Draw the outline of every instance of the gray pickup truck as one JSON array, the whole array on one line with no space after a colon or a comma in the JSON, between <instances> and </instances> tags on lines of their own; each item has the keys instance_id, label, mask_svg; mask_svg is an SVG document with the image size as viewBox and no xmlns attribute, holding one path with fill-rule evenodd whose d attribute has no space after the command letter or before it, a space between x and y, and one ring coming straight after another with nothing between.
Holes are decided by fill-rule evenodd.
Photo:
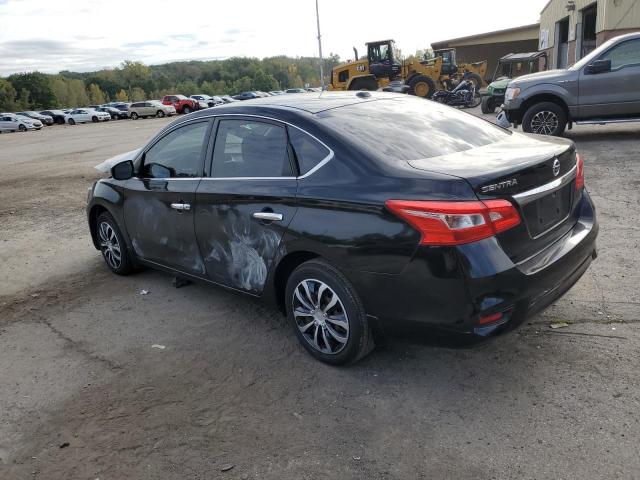
<instances>
[{"instance_id":1,"label":"gray pickup truck","mask_svg":"<svg viewBox=\"0 0 640 480\"><path fill-rule=\"evenodd\" d=\"M545 71L522 76L509 83L505 95L503 110L498 117L498 122L501 126L522 125L524 132L559 136L563 134L568 125L570 130L574 124L598 124L640 121L640 31L616 37L606 42L568 69Z\"/></svg>"}]
</instances>

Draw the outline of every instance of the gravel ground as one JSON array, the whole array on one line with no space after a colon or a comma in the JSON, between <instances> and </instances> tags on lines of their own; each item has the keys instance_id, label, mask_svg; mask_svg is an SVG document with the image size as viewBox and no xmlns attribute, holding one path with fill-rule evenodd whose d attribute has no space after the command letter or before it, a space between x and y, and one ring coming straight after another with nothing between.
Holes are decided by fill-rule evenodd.
<instances>
[{"instance_id":1,"label":"gravel ground","mask_svg":"<svg viewBox=\"0 0 640 480\"><path fill-rule=\"evenodd\" d=\"M41 131L0 136L0 479L281 479L354 478L551 479L640 478L640 400L640 212L640 126L577 127L568 134L585 156L587 186L596 204L601 225L599 256L579 283L560 301L513 333L473 348L462 348L448 338L394 339L355 366L334 369L309 358L280 314L250 299L200 284L174 289L169 275L147 270L125 279L110 274L90 242L84 215L85 192L98 174L92 167L107 157L140 146L169 120L152 119L45 128ZM550 329L556 320L570 323L565 329Z\"/></svg>"}]
</instances>

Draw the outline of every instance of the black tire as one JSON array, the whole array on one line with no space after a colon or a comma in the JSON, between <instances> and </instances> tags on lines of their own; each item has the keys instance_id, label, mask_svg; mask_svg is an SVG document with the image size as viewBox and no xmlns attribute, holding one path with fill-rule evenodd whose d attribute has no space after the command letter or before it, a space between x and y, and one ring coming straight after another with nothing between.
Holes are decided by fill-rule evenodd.
<instances>
[{"instance_id":1,"label":"black tire","mask_svg":"<svg viewBox=\"0 0 640 480\"><path fill-rule=\"evenodd\" d=\"M353 91L358 90L375 91L378 89L378 85L375 79L370 77L362 78L356 79L350 84L348 89Z\"/></svg>"},{"instance_id":2,"label":"black tire","mask_svg":"<svg viewBox=\"0 0 640 480\"><path fill-rule=\"evenodd\" d=\"M467 105L466 109L467 108L474 108L480 105L482 101L482 98L478 92L475 92L472 100L470 105Z\"/></svg>"},{"instance_id":3,"label":"black tire","mask_svg":"<svg viewBox=\"0 0 640 480\"><path fill-rule=\"evenodd\" d=\"M134 265L126 243L122 234L117 224L110 213L104 212L98 216L96 223L96 237L100 246L100 249L106 264L113 273L120 275L128 275L134 271ZM119 248L121 261L117 262L117 254L116 247ZM113 231L113 237L108 233ZM103 242L106 237L109 242ZM102 225L107 224L108 228Z\"/></svg>"},{"instance_id":4,"label":"black tire","mask_svg":"<svg viewBox=\"0 0 640 480\"><path fill-rule=\"evenodd\" d=\"M156 117L161 118L163 118L165 116L165 112L161 110L158 110L156 114Z\"/></svg>"},{"instance_id":5,"label":"black tire","mask_svg":"<svg viewBox=\"0 0 640 480\"><path fill-rule=\"evenodd\" d=\"M92 118L92 122L94 123L98 123L99 120L97 116L93 116Z\"/></svg>"},{"instance_id":6,"label":"black tire","mask_svg":"<svg viewBox=\"0 0 640 480\"><path fill-rule=\"evenodd\" d=\"M57 124L62 125L65 123L64 118L59 118L56 122Z\"/></svg>"},{"instance_id":7,"label":"black tire","mask_svg":"<svg viewBox=\"0 0 640 480\"><path fill-rule=\"evenodd\" d=\"M321 260L312 260L302 264L295 269L287 281L285 297L287 316L299 340L307 351L318 360L333 365L341 365L357 361L367 355L374 348L374 342L363 305L353 286L343 274L329 263ZM301 298L311 300L315 304L308 306L315 307L312 311L302 303ZM304 293L304 282L307 282L311 298ZM337 301L327 308L335 294ZM308 314L314 311L319 320ZM317 338L319 343L314 345L313 337ZM315 300L319 291L321 298L317 301ZM343 342L337 340L339 337L347 340ZM294 311L301 313L296 318ZM347 328L342 327L337 323L343 323ZM305 324L307 317L311 323ZM304 325L308 329L303 333Z\"/></svg>"},{"instance_id":8,"label":"black tire","mask_svg":"<svg viewBox=\"0 0 640 480\"><path fill-rule=\"evenodd\" d=\"M429 99L431 98L436 90L436 86L434 81L429 77L425 75L418 75L410 79L409 84L409 94L418 96Z\"/></svg>"},{"instance_id":9,"label":"black tire","mask_svg":"<svg viewBox=\"0 0 640 480\"><path fill-rule=\"evenodd\" d=\"M565 132L567 121L567 116L563 108L558 104L551 102L542 102L533 105L527 109L523 116L522 127L524 132L540 134L545 135L560 136Z\"/></svg>"},{"instance_id":10,"label":"black tire","mask_svg":"<svg viewBox=\"0 0 640 480\"><path fill-rule=\"evenodd\" d=\"M483 114L487 114L494 113L496 109L495 101L493 97L491 96L486 96L482 98L481 106L481 110Z\"/></svg>"},{"instance_id":11,"label":"black tire","mask_svg":"<svg viewBox=\"0 0 640 480\"><path fill-rule=\"evenodd\" d=\"M183 111L184 114L188 114L192 112L191 111L190 107L186 106L184 106Z\"/></svg>"},{"instance_id":12,"label":"black tire","mask_svg":"<svg viewBox=\"0 0 640 480\"><path fill-rule=\"evenodd\" d=\"M139 118L138 114L136 112L132 112L131 115L131 119L136 120Z\"/></svg>"},{"instance_id":13,"label":"black tire","mask_svg":"<svg viewBox=\"0 0 640 480\"><path fill-rule=\"evenodd\" d=\"M473 82L475 87L476 92L480 93L479 92L482 87L483 83L481 77L478 75L474 73L465 73L462 78L462 80L469 80Z\"/></svg>"},{"instance_id":14,"label":"black tire","mask_svg":"<svg viewBox=\"0 0 640 480\"><path fill-rule=\"evenodd\" d=\"M18 130L21 132L26 132L27 130L27 128L23 125L19 125Z\"/></svg>"},{"instance_id":15,"label":"black tire","mask_svg":"<svg viewBox=\"0 0 640 480\"><path fill-rule=\"evenodd\" d=\"M69 118L68 122L70 126L71 125L75 125L76 123L74 119L73 118Z\"/></svg>"}]
</instances>

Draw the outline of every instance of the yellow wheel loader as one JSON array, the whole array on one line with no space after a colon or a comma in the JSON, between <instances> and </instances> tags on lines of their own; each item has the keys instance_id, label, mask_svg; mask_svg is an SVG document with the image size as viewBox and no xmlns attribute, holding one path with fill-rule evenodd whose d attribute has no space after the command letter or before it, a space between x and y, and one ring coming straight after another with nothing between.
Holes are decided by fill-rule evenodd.
<instances>
[{"instance_id":1,"label":"yellow wheel loader","mask_svg":"<svg viewBox=\"0 0 640 480\"><path fill-rule=\"evenodd\" d=\"M437 56L428 60L417 62L399 61L394 41L390 39L367 43L367 54L366 58L359 59L357 51L354 47L355 60L333 67L330 90L376 90L380 88L391 88L395 82L401 81L405 84L401 91L407 91L411 94L426 98L430 98L437 89L450 89L458 83L462 77L468 78L476 83L478 88L482 85L482 74L475 73L486 71L486 61L475 64L464 65L464 69L444 62L451 60L455 61L455 49L453 55ZM462 76L458 75L457 71L463 71ZM477 69L473 65L480 65Z\"/></svg>"}]
</instances>

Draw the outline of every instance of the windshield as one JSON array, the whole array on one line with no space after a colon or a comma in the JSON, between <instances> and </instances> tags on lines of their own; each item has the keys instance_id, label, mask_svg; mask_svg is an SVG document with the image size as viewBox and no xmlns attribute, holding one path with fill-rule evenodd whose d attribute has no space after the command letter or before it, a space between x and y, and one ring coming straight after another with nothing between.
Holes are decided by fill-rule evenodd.
<instances>
[{"instance_id":1,"label":"windshield","mask_svg":"<svg viewBox=\"0 0 640 480\"><path fill-rule=\"evenodd\" d=\"M511 133L488 122L450 107L414 97L406 96L400 97L390 96L381 100L360 103L333 109L319 114L319 118L323 118L325 124L339 135L347 137L350 141L368 150L372 149L393 160L409 161L434 157L467 150L496 142L510 135Z\"/></svg>"},{"instance_id":2,"label":"windshield","mask_svg":"<svg viewBox=\"0 0 640 480\"><path fill-rule=\"evenodd\" d=\"M615 38L606 42L597 48L577 62L571 67L568 69L574 71L579 70L590 63L602 54L606 50L611 47L612 44L617 43Z\"/></svg>"}]
</instances>

